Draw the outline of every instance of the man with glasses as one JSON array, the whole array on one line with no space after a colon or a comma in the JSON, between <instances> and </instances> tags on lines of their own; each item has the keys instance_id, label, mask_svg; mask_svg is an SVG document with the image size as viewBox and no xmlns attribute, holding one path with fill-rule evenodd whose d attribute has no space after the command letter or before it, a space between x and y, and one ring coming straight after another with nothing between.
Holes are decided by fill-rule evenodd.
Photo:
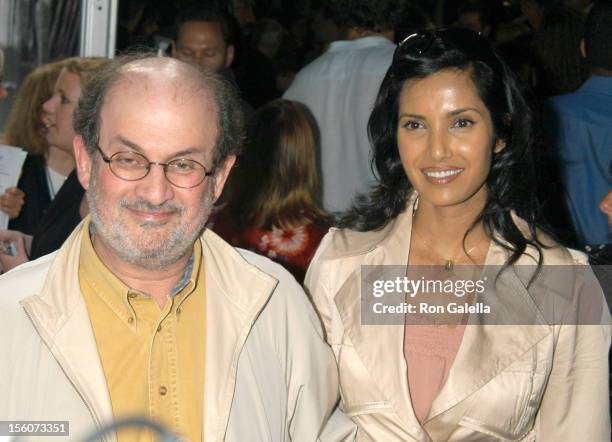
<instances>
[{"instance_id":1,"label":"man with glasses","mask_svg":"<svg viewBox=\"0 0 612 442\"><path fill-rule=\"evenodd\" d=\"M220 194L241 142L242 118L233 88L217 76L171 58L119 58L92 80L83 92L75 118L75 155L79 179L86 190L90 213L58 252L15 269L0 280L0 349L5 356L0 364L0 420L70 421L70 436L82 437L87 431L124 417L141 416L163 425L188 440L226 441L265 440L341 440L352 437L352 423L334 409L338 398L337 372L330 349L324 343L318 319L300 287L284 270L265 258L232 248L204 227L212 206ZM118 440L146 440L148 433L135 429L118 432Z\"/></svg>"}]
</instances>

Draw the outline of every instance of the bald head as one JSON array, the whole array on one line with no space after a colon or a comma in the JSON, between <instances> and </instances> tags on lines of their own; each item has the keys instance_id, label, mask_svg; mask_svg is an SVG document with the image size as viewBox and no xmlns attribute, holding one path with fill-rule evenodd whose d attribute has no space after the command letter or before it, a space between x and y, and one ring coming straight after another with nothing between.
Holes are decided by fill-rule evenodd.
<instances>
[{"instance_id":1,"label":"bald head","mask_svg":"<svg viewBox=\"0 0 612 442\"><path fill-rule=\"evenodd\" d=\"M102 109L118 95L125 94L156 102L168 100L180 105L192 103L195 99L200 105L191 108L201 113L201 118L209 121L213 118L216 135L213 160L214 167L230 155L238 153L241 144L243 128L243 118L236 93L233 87L222 78L213 73L201 70L196 66L170 58L138 54L117 58L93 77L83 92L76 111L74 122L76 134L81 136L90 154L94 152L100 136ZM147 107L138 110L144 118Z\"/></svg>"},{"instance_id":2,"label":"bald head","mask_svg":"<svg viewBox=\"0 0 612 442\"><path fill-rule=\"evenodd\" d=\"M109 85L109 89L123 81L134 81L136 83L143 81L168 85L172 85L177 88L180 87L189 87L201 90L209 89L208 78L200 71L195 67L191 65L172 58L164 57L148 57L146 58L138 58L127 62L121 65L116 70L112 80Z\"/></svg>"},{"instance_id":3,"label":"bald head","mask_svg":"<svg viewBox=\"0 0 612 442\"><path fill-rule=\"evenodd\" d=\"M132 61L122 66L110 81L103 99L101 113L104 114L111 101L120 98L128 97L132 100L144 100L149 103L171 102L180 106L195 101L201 104L195 108L208 116L218 114L209 78L205 76L195 67L170 58L155 57ZM143 109L149 109L148 105Z\"/></svg>"}]
</instances>

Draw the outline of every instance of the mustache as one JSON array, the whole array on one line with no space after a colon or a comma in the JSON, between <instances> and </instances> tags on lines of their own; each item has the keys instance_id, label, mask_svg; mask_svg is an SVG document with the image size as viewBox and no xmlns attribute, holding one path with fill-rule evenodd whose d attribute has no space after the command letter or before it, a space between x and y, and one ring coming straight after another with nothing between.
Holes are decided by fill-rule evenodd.
<instances>
[{"instance_id":1,"label":"mustache","mask_svg":"<svg viewBox=\"0 0 612 442\"><path fill-rule=\"evenodd\" d=\"M159 205L153 204L148 201L144 200L131 200L123 199L119 201L119 207L134 210L152 213L156 213L177 212L182 213L185 211L185 207L183 205L173 202L166 202Z\"/></svg>"}]
</instances>

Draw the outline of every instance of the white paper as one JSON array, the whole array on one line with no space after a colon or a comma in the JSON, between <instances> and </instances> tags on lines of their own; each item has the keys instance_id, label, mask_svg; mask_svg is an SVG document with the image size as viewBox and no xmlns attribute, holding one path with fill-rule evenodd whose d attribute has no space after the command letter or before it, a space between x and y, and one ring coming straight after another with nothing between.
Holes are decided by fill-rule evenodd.
<instances>
[{"instance_id":1,"label":"white paper","mask_svg":"<svg viewBox=\"0 0 612 442\"><path fill-rule=\"evenodd\" d=\"M18 147L0 144L0 195L4 194L6 189L17 185L27 153L25 151ZM0 210L0 229L7 229L8 227L9 218L7 214Z\"/></svg>"}]
</instances>

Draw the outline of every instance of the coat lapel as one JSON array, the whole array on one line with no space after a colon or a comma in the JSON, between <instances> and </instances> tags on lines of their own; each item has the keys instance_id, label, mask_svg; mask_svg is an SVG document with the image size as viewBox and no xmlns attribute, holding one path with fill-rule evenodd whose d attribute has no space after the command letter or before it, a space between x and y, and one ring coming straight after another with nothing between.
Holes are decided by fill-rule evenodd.
<instances>
[{"instance_id":1,"label":"coat lapel","mask_svg":"<svg viewBox=\"0 0 612 442\"><path fill-rule=\"evenodd\" d=\"M78 274L81 238L83 233L83 222L64 244L51 264L43 289L39 294L24 299L21 303L43 341L81 397L98 426L111 423L113 419L112 408L105 378L86 306L81 294L78 279ZM116 441L114 434L105 437L105 441Z\"/></svg>"},{"instance_id":2,"label":"coat lapel","mask_svg":"<svg viewBox=\"0 0 612 442\"><path fill-rule=\"evenodd\" d=\"M411 404L403 348L404 325L362 325L361 306L361 296L356 297L354 293L361 293L361 267L346 280L334 298L345 332L371 376L371 380L384 398L388 400L401 420L405 431L414 427L416 420ZM414 198L409 201L408 210L401 214L389 225L382 232L378 232L370 250L362 261L362 265L385 265L406 266L410 247L412 207ZM414 440L420 440L416 435L412 435Z\"/></svg>"},{"instance_id":3,"label":"coat lapel","mask_svg":"<svg viewBox=\"0 0 612 442\"><path fill-rule=\"evenodd\" d=\"M202 246L206 276L206 293L207 297L206 316L206 343L204 405L204 440L211 441L224 440L234 394L239 356L255 320L269 299L276 286L278 281L250 264L233 248L207 229L202 238Z\"/></svg>"},{"instance_id":4,"label":"coat lapel","mask_svg":"<svg viewBox=\"0 0 612 442\"><path fill-rule=\"evenodd\" d=\"M501 273L492 294L488 290L479 300L491 306L491 315L482 313L471 315L459 350L444 386L432 404L425 426L438 416L460 403L479 389L518 359L527 351L552 332L552 328L545 320L527 289L527 281L517 273L516 267L512 267ZM492 282L507 258L507 251L498 244L492 241L486 258L484 275ZM529 323L512 324L507 318L511 316L515 318L529 318ZM534 266L525 267L533 270Z\"/></svg>"}]
</instances>

